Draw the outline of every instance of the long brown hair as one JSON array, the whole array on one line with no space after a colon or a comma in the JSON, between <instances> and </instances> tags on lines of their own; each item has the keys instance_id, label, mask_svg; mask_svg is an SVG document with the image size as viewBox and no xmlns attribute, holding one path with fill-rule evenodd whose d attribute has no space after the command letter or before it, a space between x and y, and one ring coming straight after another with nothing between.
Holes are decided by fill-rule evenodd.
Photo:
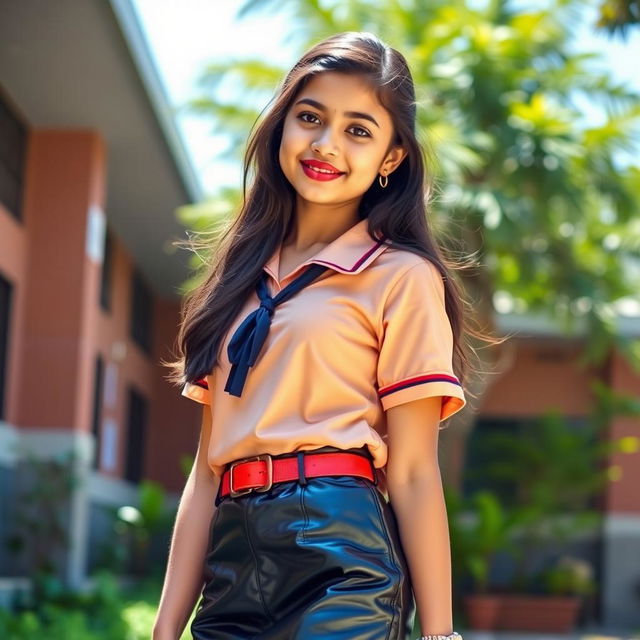
<instances>
[{"instance_id":1,"label":"long brown hair","mask_svg":"<svg viewBox=\"0 0 640 640\"><path fill-rule=\"evenodd\" d=\"M295 192L281 169L278 158L285 116L299 93L313 75L329 71L361 75L370 83L379 101L391 116L395 135L390 145L401 144L408 154L390 176L387 188L380 188L377 179L363 195L358 212L360 219L368 218L368 233L375 242L375 231L381 231L391 246L410 251L429 259L439 270L444 279L446 311L451 324L454 342L453 370L462 384L468 372L470 346L463 341L467 333L491 342L486 336L468 327L462 309L464 301L461 287L452 276L453 269L469 268L458 261L454 263L445 258L434 239L427 213L427 205L432 193L431 177L427 171L426 151L416 138L416 100L412 76L404 56L369 32L342 32L327 38L309 49L292 68L279 86L264 117L250 134L243 161L243 197L239 215L224 227L208 250L213 256L202 283L184 297L178 334L176 338L177 360L163 363L171 369L168 379L179 386L208 376L218 363L218 351L226 333L260 278L264 265L289 232L295 215ZM247 176L253 166L254 175L247 193Z\"/></svg>"}]
</instances>

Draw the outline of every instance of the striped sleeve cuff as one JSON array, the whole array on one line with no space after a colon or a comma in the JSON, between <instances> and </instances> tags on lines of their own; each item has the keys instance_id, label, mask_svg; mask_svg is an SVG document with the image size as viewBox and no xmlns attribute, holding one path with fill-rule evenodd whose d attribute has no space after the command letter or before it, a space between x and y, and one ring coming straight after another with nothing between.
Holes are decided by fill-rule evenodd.
<instances>
[{"instance_id":1,"label":"striped sleeve cuff","mask_svg":"<svg viewBox=\"0 0 640 640\"><path fill-rule=\"evenodd\" d=\"M392 407L418 399L434 396L443 396L440 421L447 419L465 406L466 401L462 387L457 377L442 372L422 375L413 376L378 389L378 396L384 411Z\"/></svg>"},{"instance_id":2,"label":"striped sleeve cuff","mask_svg":"<svg viewBox=\"0 0 640 640\"><path fill-rule=\"evenodd\" d=\"M190 382L185 383L181 393L181 395L203 404L210 404L210 392L206 378L202 378L192 383Z\"/></svg>"}]
</instances>

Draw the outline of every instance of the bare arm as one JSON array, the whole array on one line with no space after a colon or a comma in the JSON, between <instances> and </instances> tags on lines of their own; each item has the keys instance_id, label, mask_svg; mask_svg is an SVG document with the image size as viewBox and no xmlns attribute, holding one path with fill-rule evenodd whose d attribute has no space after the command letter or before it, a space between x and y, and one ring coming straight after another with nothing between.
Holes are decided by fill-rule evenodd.
<instances>
[{"instance_id":1,"label":"bare arm","mask_svg":"<svg viewBox=\"0 0 640 640\"><path fill-rule=\"evenodd\" d=\"M397 517L401 541L409 566L422 634L449 634L453 631L452 618L452 589L450 541L446 508L437 455L441 396L423 398L390 408L387 412L390 445L387 472L388 491L391 504Z\"/></svg>"},{"instance_id":2,"label":"bare arm","mask_svg":"<svg viewBox=\"0 0 640 640\"><path fill-rule=\"evenodd\" d=\"M195 461L183 491L177 513L172 537L163 587L153 629L153 640L177 640L181 635L197 601L204 584L204 579L202 574L204 559L208 545L209 526L216 509L214 501L220 481L207 464L207 453L211 432L211 412L209 406L203 405L202 421L198 448Z\"/></svg>"}]
</instances>

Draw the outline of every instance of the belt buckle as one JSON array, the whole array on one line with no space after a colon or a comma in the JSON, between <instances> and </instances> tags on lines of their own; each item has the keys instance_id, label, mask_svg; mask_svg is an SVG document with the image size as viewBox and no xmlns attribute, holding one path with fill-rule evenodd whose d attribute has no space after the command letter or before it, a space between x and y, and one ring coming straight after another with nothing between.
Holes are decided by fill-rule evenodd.
<instances>
[{"instance_id":1,"label":"belt buckle","mask_svg":"<svg viewBox=\"0 0 640 640\"><path fill-rule=\"evenodd\" d=\"M234 498L254 491L259 492L265 492L272 488L273 480L273 462L270 454L261 454L259 455L250 457L232 462L230 466L230 496ZM239 464L256 460L263 460L267 462L267 482L265 485L257 487L250 487L246 489L237 491L233 487L233 468Z\"/></svg>"}]
</instances>

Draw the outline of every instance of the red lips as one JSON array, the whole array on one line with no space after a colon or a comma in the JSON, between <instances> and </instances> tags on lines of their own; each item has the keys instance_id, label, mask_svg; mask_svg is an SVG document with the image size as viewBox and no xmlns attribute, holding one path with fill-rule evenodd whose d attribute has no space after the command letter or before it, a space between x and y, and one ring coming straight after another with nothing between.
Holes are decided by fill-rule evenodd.
<instances>
[{"instance_id":1,"label":"red lips","mask_svg":"<svg viewBox=\"0 0 640 640\"><path fill-rule=\"evenodd\" d=\"M310 159L308 160L303 160L302 163L313 168L318 168L334 172L339 174L345 172L342 172L332 165L328 163L319 161L314 159Z\"/></svg>"},{"instance_id":2,"label":"red lips","mask_svg":"<svg viewBox=\"0 0 640 640\"><path fill-rule=\"evenodd\" d=\"M308 178L318 181L331 181L340 178L344 173L327 163L314 160L303 160L301 162L302 170ZM327 170L325 171L320 171L319 169Z\"/></svg>"}]
</instances>

